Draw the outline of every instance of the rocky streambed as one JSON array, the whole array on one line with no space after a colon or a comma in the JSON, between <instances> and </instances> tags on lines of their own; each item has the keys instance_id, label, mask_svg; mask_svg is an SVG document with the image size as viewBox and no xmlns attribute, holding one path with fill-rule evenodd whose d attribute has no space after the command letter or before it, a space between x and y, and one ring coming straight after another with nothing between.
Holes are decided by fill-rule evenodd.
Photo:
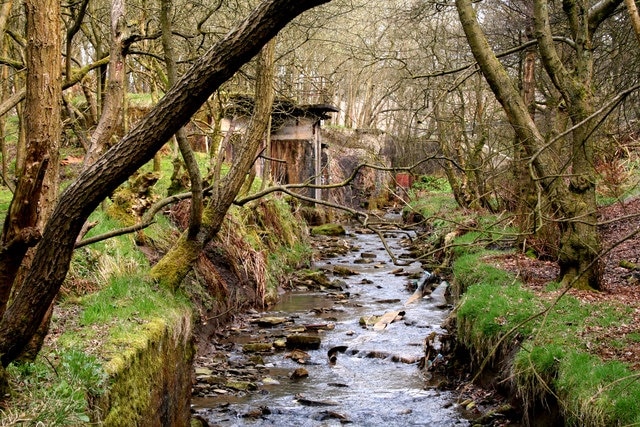
<instances>
[{"instance_id":1,"label":"rocky streambed","mask_svg":"<svg viewBox=\"0 0 640 427\"><path fill-rule=\"evenodd\" d=\"M445 379L437 373L444 362L441 338L448 334L441 326L450 309L445 298L446 283L432 280L406 253L407 232L390 228L383 233L388 246L403 261L401 266L394 264L378 236L365 230L349 229L347 235L335 238L317 237L315 242L320 258L314 265L314 271L304 272L279 303L267 312L249 312L223 331L212 344L211 356L196 359L192 406L195 415L209 425L304 426L342 425L393 426L421 425L440 426L468 425L466 407L456 402L457 394L441 390L438 384ZM421 284L425 287L416 293L414 288Z\"/></svg>"}]
</instances>

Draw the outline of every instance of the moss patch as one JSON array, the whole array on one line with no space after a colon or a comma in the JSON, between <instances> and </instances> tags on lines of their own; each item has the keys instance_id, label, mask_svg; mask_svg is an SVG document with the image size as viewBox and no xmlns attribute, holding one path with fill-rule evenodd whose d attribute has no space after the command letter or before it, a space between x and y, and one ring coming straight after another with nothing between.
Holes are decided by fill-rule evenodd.
<instances>
[{"instance_id":1,"label":"moss patch","mask_svg":"<svg viewBox=\"0 0 640 427\"><path fill-rule=\"evenodd\" d=\"M189 406L191 365L194 352L191 339L190 313L185 313L181 323L168 325L165 319L156 318L141 326L137 334L127 338L128 348L105 363L105 369L110 375L110 386L106 394L96 402L96 406L101 408L105 415L101 422L106 426L121 426L188 425L190 416Z\"/></svg>"},{"instance_id":2,"label":"moss patch","mask_svg":"<svg viewBox=\"0 0 640 427\"><path fill-rule=\"evenodd\" d=\"M454 287L462 296L454 312L458 341L470 350L475 367L493 368L496 383L512 384L527 410L557 402L560 413L569 425L633 425L640 422L640 375L621 362L605 362L591 352L590 331L614 328L633 321L628 307L611 302L582 300L569 293L565 294L556 286L547 286L545 290L534 292L524 287L517 277L494 266L495 253L476 245L469 252L459 251L453 263Z\"/></svg>"},{"instance_id":3,"label":"moss patch","mask_svg":"<svg viewBox=\"0 0 640 427\"><path fill-rule=\"evenodd\" d=\"M342 225L338 224L325 224L318 226L311 228L311 234L314 235L337 236L345 235L346 231Z\"/></svg>"}]
</instances>

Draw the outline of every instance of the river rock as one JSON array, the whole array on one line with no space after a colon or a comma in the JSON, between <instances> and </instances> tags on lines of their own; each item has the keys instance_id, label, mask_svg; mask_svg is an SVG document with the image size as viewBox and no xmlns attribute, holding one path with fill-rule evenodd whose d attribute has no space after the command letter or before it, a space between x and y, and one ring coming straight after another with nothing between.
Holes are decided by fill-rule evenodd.
<instances>
[{"instance_id":1,"label":"river rock","mask_svg":"<svg viewBox=\"0 0 640 427\"><path fill-rule=\"evenodd\" d=\"M346 231L342 225L338 224L333 224L329 223L314 227L312 227L310 233L314 236L322 235L327 236L338 236L345 235Z\"/></svg>"},{"instance_id":2,"label":"river rock","mask_svg":"<svg viewBox=\"0 0 640 427\"><path fill-rule=\"evenodd\" d=\"M253 383L248 381L230 380L228 380L225 385L227 387L235 390L242 391L256 390L257 388L256 384Z\"/></svg>"},{"instance_id":3,"label":"river rock","mask_svg":"<svg viewBox=\"0 0 640 427\"><path fill-rule=\"evenodd\" d=\"M284 323L288 321L288 319L284 317L266 316L255 319L251 320L251 323L254 323L261 327L271 327L279 325Z\"/></svg>"},{"instance_id":4,"label":"river rock","mask_svg":"<svg viewBox=\"0 0 640 427\"><path fill-rule=\"evenodd\" d=\"M298 379L305 378L309 376L309 372L304 368L297 368L290 374L290 378L293 379Z\"/></svg>"},{"instance_id":5,"label":"river rock","mask_svg":"<svg viewBox=\"0 0 640 427\"><path fill-rule=\"evenodd\" d=\"M242 348L244 353L263 352L270 352L274 349L271 343L267 343L257 342L255 343L250 343L244 344Z\"/></svg>"},{"instance_id":6,"label":"river rock","mask_svg":"<svg viewBox=\"0 0 640 427\"><path fill-rule=\"evenodd\" d=\"M279 385L280 383L279 381L271 377L266 377L262 379L263 386L264 385Z\"/></svg>"},{"instance_id":7,"label":"river rock","mask_svg":"<svg viewBox=\"0 0 640 427\"><path fill-rule=\"evenodd\" d=\"M329 283L326 287L329 289L337 290L341 291L347 288L348 287L347 283L343 280L339 279L336 279Z\"/></svg>"},{"instance_id":8,"label":"river rock","mask_svg":"<svg viewBox=\"0 0 640 427\"><path fill-rule=\"evenodd\" d=\"M335 401L327 400L314 400L305 398L301 396L298 396L296 400L301 404L307 406L335 406L339 405L339 403Z\"/></svg>"},{"instance_id":9,"label":"river rock","mask_svg":"<svg viewBox=\"0 0 640 427\"><path fill-rule=\"evenodd\" d=\"M324 411L319 414L318 415L318 420L323 421L330 419L335 419L339 420L342 424L346 424L351 423L351 422L346 415L337 412L331 411Z\"/></svg>"},{"instance_id":10,"label":"river rock","mask_svg":"<svg viewBox=\"0 0 640 427\"><path fill-rule=\"evenodd\" d=\"M302 270L297 272L295 276L299 284L303 284L309 287L326 287L330 285L330 281L324 271L312 270Z\"/></svg>"},{"instance_id":11,"label":"river rock","mask_svg":"<svg viewBox=\"0 0 640 427\"><path fill-rule=\"evenodd\" d=\"M207 376L200 376L196 377L196 381L203 383L205 383L211 385L217 385L224 384L226 380L226 379L223 378L219 376L209 375L205 375Z\"/></svg>"},{"instance_id":12,"label":"river rock","mask_svg":"<svg viewBox=\"0 0 640 427\"><path fill-rule=\"evenodd\" d=\"M333 274L335 275L342 276L351 276L359 274L359 273L347 267L343 266L334 266L333 270Z\"/></svg>"},{"instance_id":13,"label":"river rock","mask_svg":"<svg viewBox=\"0 0 640 427\"><path fill-rule=\"evenodd\" d=\"M310 355L307 353L303 351L298 349L295 349L289 353L284 357L289 358L299 363L304 364L310 359Z\"/></svg>"},{"instance_id":14,"label":"river rock","mask_svg":"<svg viewBox=\"0 0 640 427\"><path fill-rule=\"evenodd\" d=\"M304 324L304 331L308 331L332 330L335 329L335 324L333 323L321 323L317 324Z\"/></svg>"},{"instance_id":15,"label":"river rock","mask_svg":"<svg viewBox=\"0 0 640 427\"><path fill-rule=\"evenodd\" d=\"M286 336L286 347L289 349L299 349L303 350L310 349L319 349L321 342L321 338L316 335L295 334Z\"/></svg>"},{"instance_id":16,"label":"river rock","mask_svg":"<svg viewBox=\"0 0 640 427\"><path fill-rule=\"evenodd\" d=\"M196 376L205 376L210 375L214 372L211 369L203 367L198 367L196 368L195 368L194 372Z\"/></svg>"},{"instance_id":17,"label":"river rock","mask_svg":"<svg viewBox=\"0 0 640 427\"><path fill-rule=\"evenodd\" d=\"M370 315L368 316L364 316L360 317L359 321L359 325L366 328L368 326L373 325L377 322L378 322L381 317L381 316Z\"/></svg>"}]
</instances>

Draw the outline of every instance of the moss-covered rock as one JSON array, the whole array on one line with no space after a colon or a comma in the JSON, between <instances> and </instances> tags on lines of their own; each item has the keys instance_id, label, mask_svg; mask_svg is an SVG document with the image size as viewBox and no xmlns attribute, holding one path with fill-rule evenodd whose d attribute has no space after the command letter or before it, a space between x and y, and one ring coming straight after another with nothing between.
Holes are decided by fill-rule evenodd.
<instances>
[{"instance_id":1,"label":"moss-covered rock","mask_svg":"<svg viewBox=\"0 0 640 427\"><path fill-rule=\"evenodd\" d=\"M346 231L342 225L329 223L330 224L325 224L311 228L311 235L337 236L345 235Z\"/></svg>"}]
</instances>

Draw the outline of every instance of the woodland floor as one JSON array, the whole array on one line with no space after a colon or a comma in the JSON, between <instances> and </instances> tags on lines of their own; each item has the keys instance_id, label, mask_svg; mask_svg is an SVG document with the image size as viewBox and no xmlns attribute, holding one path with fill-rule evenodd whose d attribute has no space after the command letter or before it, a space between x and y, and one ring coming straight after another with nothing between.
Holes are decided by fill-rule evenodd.
<instances>
[{"instance_id":1,"label":"woodland floor","mask_svg":"<svg viewBox=\"0 0 640 427\"><path fill-rule=\"evenodd\" d=\"M624 203L619 203L601 208L599 212L600 232L603 248L607 251L604 256L604 268L602 288L600 292L570 290L569 294L586 303L609 302L622 304L633 309L633 321L628 324L621 324L614 328L584 329L583 334L591 337L589 345L591 351L605 360L618 360L629 363L636 370L640 370L640 342L634 342L620 349L606 344L624 338L627 334L640 332L640 196ZM502 257L497 261L500 267L518 274L521 280L534 291L541 292L547 284L555 279L558 273L558 266L555 262L535 260L520 254ZM635 269L624 268L619 265L622 260L636 265ZM593 339L594 336L603 339Z\"/></svg>"}]
</instances>

